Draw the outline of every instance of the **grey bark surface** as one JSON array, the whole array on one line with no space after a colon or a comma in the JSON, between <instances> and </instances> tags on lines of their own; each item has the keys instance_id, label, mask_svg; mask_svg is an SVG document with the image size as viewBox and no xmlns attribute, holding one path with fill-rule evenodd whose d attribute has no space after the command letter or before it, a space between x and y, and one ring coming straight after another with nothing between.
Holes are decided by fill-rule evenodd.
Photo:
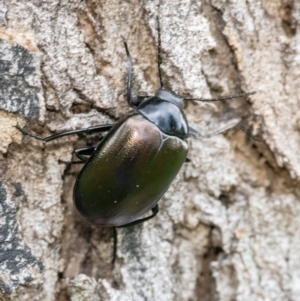
<instances>
[{"instance_id":1,"label":"grey bark surface","mask_svg":"<svg viewBox=\"0 0 300 301\"><path fill-rule=\"evenodd\" d=\"M300 2L295 0L204 0L118 1L92 0L80 1L0 0L0 236L0 300L51 300L174 301L300 301L300 115L299 111L300 57ZM236 99L219 104L187 103L185 109L190 125L204 133L214 130L233 116L240 116L247 126L261 126L261 141L250 139L245 133L235 130L203 140L189 139L191 163L184 166L176 179L160 202L160 212L156 218L142 225L118 230L118 251L115 265L111 264L113 234L111 229L93 227L82 222L74 211L72 203L72 188L81 166L59 164L59 160L71 161L73 149L93 142L97 138L70 136L46 144L23 135L15 128L17 124L38 135L47 136L56 132L115 122L129 111L124 95L127 64L123 41L127 41L134 63L134 90L151 94L159 87L157 64L157 38L155 16L160 16L163 59L162 70L165 87L181 95L192 97L212 97L256 90L257 94L248 99Z\"/></svg>"}]
</instances>

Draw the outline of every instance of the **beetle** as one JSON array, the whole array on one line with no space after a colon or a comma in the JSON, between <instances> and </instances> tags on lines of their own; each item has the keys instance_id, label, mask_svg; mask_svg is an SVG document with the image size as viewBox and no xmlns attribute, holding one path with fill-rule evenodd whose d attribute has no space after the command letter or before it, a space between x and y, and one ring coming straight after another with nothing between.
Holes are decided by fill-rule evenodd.
<instances>
[{"instance_id":1,"label":"beetle","mask_svg":"<svg viewBox=\"0 0 300 301\"><path fill-rule=\"evenodd\" d=\"M88 128L58 133L45 138L28 133L17 125L18 129L24 134L46 142L68 135L82 133L107 132L97 147L86 147L73 151L80 161L84 165L76 180L73 195L74 206L79 215L89 223L100 226L113 227L115 235L114 246L114 257L115 259L117 239L115 228L139 224L152 218L159 212L158 202L167 190L184 163L191 160L187 157L188 147L187 139L191 136L202 136L198 132L189 126L183 108L185 100L193 100L207 102L246 96L254 94L255 92L246 93L212 99L190 98L184 98L164 88L161 73L161 38L159 22L157 17L158 47L158 66L160 85L154 96L132 96L132 59L126 42L124 42L128 65L127 76L127 101L129 105L135 108L134 112L122 118L114 124L97 125ZM213 133L214 134L220 133L235 125L235 122ZM144 217L146 213L151 210L152 214Z\"/></svg>"}]
</instances>

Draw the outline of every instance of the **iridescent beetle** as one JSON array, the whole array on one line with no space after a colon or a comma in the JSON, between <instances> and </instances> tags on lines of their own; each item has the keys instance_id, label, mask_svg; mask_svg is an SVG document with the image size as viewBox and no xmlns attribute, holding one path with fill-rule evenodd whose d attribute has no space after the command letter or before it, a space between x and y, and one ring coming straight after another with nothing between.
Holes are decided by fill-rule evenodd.
<instances>
[{"instance_id":1,"label":"iridescent beetle","mask_svg":"<svg viewBox=\"0 0 300 301\"><path fill-rule=\"evenodd\" d=\"M166 90L163 86L161 72L161 43L159 21L157 17L158 43L158 66L160 83L161 87L156 92L154 96L144 96L132 97L132 62L126 41L124 45L127 54L128 66L127 99L129 105L135 107L135 111L121 119L115 124L100 125L82 129L58 133L45 138L28 133L18 126L17 127L22 133L46 142L68 135L82 133L107 132L97 147L87 147L74 150L75 154L84 165L77 178L74 190L73 200L77 212L88 222L95 225L115 228L114 259L116 254L116 227L124 227L139 224L152 218L159 212L158 201L164 194L178 173L184 163L189 161L187 138L194 135L202 137L197 131L189 127L186 117L183 111L184 100L192 100L208 102L248 96L256 93L253 92L211 99L183 98L171 91ZM210 135L220 133L236 125L234 122ZM153 213L147 217L143 216L151 209Z\"/></svg>"}]
</instances>

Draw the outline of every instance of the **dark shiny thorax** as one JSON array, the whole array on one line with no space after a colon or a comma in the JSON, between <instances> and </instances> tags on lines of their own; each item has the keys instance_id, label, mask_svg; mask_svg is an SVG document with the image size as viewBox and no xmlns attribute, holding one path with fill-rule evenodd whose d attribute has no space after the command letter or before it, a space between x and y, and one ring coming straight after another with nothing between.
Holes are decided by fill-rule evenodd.
<instances>
[{"instance_id":1,"label":"dark shiny thorax","mask_svg":"<svg viewBox=\"0 0 300 301\"><path fill-rule=\"evenodd\" d=\"M137 110L146 118L157 126L163 133L183 139L187 139L189 132L188 123L184 113L182 109L183 107L183 99L178 96L174 93L161 88L156 92L155 96L150 98L146 100L140 104Z\"/></svg>"}]
</instances>

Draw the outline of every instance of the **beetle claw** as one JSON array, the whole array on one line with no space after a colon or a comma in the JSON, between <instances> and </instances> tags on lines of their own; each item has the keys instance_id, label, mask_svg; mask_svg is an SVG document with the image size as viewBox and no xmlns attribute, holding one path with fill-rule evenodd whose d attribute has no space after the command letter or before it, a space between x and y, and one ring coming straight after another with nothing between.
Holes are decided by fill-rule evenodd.
<instances>
[{"instance_id":1,"label":"beetle claw","mask_svg":"<svg viewBox=\"0 0 300 301\"><path fill-rule=\"evenodd\" d=\"M186 157L185 162L186 163L190 163L191 161L192 160L188 157Z\"/></svg>"}]
</instances>

